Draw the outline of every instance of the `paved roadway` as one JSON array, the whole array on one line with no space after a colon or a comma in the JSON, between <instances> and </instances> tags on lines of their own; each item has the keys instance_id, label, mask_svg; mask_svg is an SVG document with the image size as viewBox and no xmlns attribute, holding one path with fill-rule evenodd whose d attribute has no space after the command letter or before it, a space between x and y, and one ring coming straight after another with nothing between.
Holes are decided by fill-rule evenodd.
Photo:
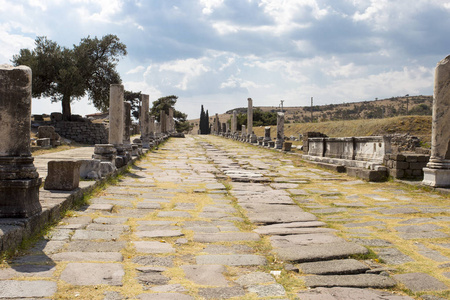
<instances>
[{"instance_id":1,"label":"paved roadway","mask_svg":"<svg viewBox=\"0 0 450 300\"><path fill-rule=\"evenodd\" d=\"M23 255L2 264L0 271L0 299L250 299L445 299L450 298L450 254L448 197L394 183L369 183L319 169L300 161L297 157L212 136L188 136L184 139L172 139L142 160L115 186L110 186L92 199L90 205L68 214L66 218ZM35 159L42 162L46 159L90 156L87 148L58 153ZM40 172L46 167L37 163Z\"/></svg>"}]
</instances>

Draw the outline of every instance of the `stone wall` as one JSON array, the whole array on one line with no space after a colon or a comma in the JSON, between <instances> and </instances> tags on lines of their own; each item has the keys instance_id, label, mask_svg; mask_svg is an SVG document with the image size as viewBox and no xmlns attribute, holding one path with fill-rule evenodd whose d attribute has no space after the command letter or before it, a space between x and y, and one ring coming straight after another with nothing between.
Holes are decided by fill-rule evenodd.
<instances>
[{"instance_id":1,"label":"stone wall","mask_svg":"<svg viewBox=\"0 0 450 300\"><path fill-rule=\"evenodd\" d=\"M405 178L408 179L423 179L423 168L426 167L430 157L429 155L413 154L391 154L385 156L384 163L389 169L390 176L399 179Z\"/></svg>"},{"instance_id":2,"label":"stone wall","mask_svg":"<svg viewBox=\"0 0 450 300\"><path fill-rule=\"evenodd\" d=\"M99 123L83 122L69 122L59 121L51 124L55 127L55 131L61 136L79 143L88 144L108 144L108 128L104 125Z\"/></svg>"}]
</instances>

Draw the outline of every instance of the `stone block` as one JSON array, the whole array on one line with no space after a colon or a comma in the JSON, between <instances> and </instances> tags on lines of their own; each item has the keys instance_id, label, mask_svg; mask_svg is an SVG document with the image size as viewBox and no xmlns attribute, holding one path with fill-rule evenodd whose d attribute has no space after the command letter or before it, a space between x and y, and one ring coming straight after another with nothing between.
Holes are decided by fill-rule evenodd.
<instances>
[{"instance_id":1,"label":"stone block","mask_svg":"<svg viewBox=\"0 0 450 300\"><path fill-rule=\"evenodd\" d=\"M69 191L78 188L80 176L80 171L81 161L48 161L48 174L45 181L44 189L49 190L67 190Z\"/></svg>"},{"instance_id":2,"label":"stone block","mask_svg":"<svg viewBox=\"0 0 450 300\"><path fill-rule=\"evenodd\" d=\"M405 156L406 158L406 162L414 163L417 162L417 156L415 155L409 155Z\"/></svg>"},{"instance_id":3,"label":"stone block","mask_svg":"<svg viewBox=\"0 0 450 300\"><path fill-rule=\"evenodd\" d=\"M290 142L284 142L283 145L282 150L285 151L291 151L292 143Z\"/></svg>"},{"instance_id":4,"label":"stone block","mask_svg":"<svg viewBox=\"0 0 450 300\"><path fill-rule=\"evenodd\" d=\"M409 168L409 164L408 162L400 161L395 161L393 164L393 168L397 169L401 169L405 170Z\"/></svg>"},{"instance_id":5,"label":"stone block","mask_svg":"<svg viewBox=\"0 0 450 300\"><path fill-rule=\"evenodd\" d=\"M385 170L372 170L359 168L351 167L347 167L347 174L350 176L356 177L369 181L375 182L379 182L386 181L388 177L388 172Z\"/></svg>"},{"instance_id":6,"label":"stone block","mask_svg":"<svg viewBox=\"0 0 450 300\"><path fill-rule=\"evenodd\" d=\"M397 161L401 162L399 161L406 161L406 157L404 155L400 154L391 154L390 157L391 160Z\"/></svg>"},{"instance_id":7,"label":"stone block","mask_svg":"<svg viewBox=\"0 0 450 300\"><path fill-rule=\"evenodd\" d=\"M42 139L37 139L36 141L36 145L43 148L50 148L51 146L50 142L50 138L40 138Z\"/></svg>"},{"instance_id":8,"label":"stone block","mask_svg":"<svg viewBox=\"0 0 450 300\"><path fill-rule=\"evenodd\" d=\"M411 162L409 168L409 169L414 170L421 170L426 167L426 163L424 162Z\"/></svg>"},{"instance_id":9,"label":"stone block","mask_svg":"<svg viewBox=\"0 0 450 300\"><path fill-rule=\"evenodd\" d=\"M400 169L390 169L389 172L390 176L398 179L400 178L404 178L405 174L405 171Z\"/></svg>"},{"instance_id":10,"label":"stone block","mask_svg":"<svg viewBox=\"0 0 450 300\"><path fill-rule=\"evenodd\" d=\"M434 187L450 188L450 169L437 169L425 168L423 169L424 175L424 179L422 183L422 184Z\"/></svg>"},{"instance_id":11,"label":"stone block","mask_svg":"<svg viewBox=\"0 0 450 300\"><path fill-rule=\"evenodd\" d=\"M87 179L99 179L101 176L100 168L101 164L101 161L96 159L91 159L93 160L80 160L80 178Z\"/></svg>"}]
</instances>

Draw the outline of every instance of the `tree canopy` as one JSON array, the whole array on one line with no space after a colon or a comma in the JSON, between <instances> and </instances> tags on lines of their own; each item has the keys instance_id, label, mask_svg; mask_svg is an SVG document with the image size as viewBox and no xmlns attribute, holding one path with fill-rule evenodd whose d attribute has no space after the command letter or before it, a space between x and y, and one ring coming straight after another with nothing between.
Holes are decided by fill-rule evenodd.
<instances>
[{"instance_id":1,"label":"tree canopy","mask_svg":"<svg viewBox=\"0 0 450 300\"><path fill-rule=\"evenodd\" d=\"M199 126L200 134L209 134L209 115L206 114L208 113L205 113L203 105L201 105L201 111L200 115Z\"/></svg>"},{"instance_id":2,"label":"tree canopy","mask_svg":"<svg viewBox=\"0 0 450 300\"><path fill-rule=\"evenodd\" d=\"M175 123L175 128L177 132L188 132L191 128L191 126L187 120L187 115L175 109L174 107L177 101L178 97L174 95L169 95L171 96L162 97L155 101L153 101L153 105L150 110L150 114L155 116L155 119L160 123L160 112L163 110L168 116L169 112L169 108L173 108L173 115Z\"/></svg>"},{"instance_id":3,"label":"tree canopy","mask_svg":"<svg viewBox=\"0 0 450 300\"><path fill-rule=\"evenodd\" d=\"M37 37L35 41L36 46L34 50L21 49L18 54L13 56L12 61L14 65L28 65L32 70L32 89L33 97L50 97L52 102L61 101L63 118L70 121L71 113L71 102L86 95L97 109L105 112L109 106L109 92L110 84L116 84L122 82L116 68L119 57L127 55L126 46L114 35L106 35L101 39L88 37L81 40L79 45L74 45L72 49L62 47L55 42L48 39L44 36Z\"/></svg>"}]
</instances>

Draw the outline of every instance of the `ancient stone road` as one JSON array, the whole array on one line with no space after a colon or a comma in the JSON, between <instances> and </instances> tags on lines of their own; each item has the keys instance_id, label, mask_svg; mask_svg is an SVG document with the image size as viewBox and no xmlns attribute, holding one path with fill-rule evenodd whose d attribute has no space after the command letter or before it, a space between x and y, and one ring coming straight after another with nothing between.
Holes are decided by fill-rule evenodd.
<instances>
[{"instance_id":1,"label":"ancient stone road","mask_svg":"<svg viewBox=\"0 0 450 300\"><path fill-rule=\"evenodd\" d=\"M450 275L449 198L395 183L367 183L339 174L330 173L303 163L296 157L212 136L189 136L185 139L171 139L157 151L150 153L114 186L110 186L92 199L90 205L71 213L23 256L17 257L2 266L0 270L0 299L226 299L396 299L449 299Z\"/></svg>"}]
</instances>

